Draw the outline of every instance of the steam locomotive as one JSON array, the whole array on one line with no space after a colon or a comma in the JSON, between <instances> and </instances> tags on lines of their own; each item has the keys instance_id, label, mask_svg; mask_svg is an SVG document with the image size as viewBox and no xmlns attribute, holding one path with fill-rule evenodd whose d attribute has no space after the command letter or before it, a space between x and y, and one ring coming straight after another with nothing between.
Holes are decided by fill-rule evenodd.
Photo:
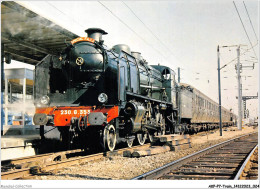
<instances>
[{"instance_id":1,"label":"steam locomotive","mask_svg":"<svg viewBox=\"0 0 260 189\"><path fill-rule=\"evenodd\" d=\"M105 46L101 36L107 34L104 30L97 28L90 28L86 30L88 37L80 37L71 41L67 48L62 52L60 56L48 55L42 61L38 63L35 69L35 81L34 90L36 110L33 120L36 125L40 125L40 132L42 137L44 137L44 126L56 126L60 132L62 141L69 144L76 143L90 147L97 147L99 144L112 152L115 148L117 143L125 141L130 148L135 140L142 146L148 138L152 142L154 136L175 133L192 132L197 125L204 125L217 124L218 120L217 115L217 104L191 86L184 84L178 85L175 80L175 73L171 68L160 65L150 65L144 60L139 52L132 52L128 46L122 44L116 45L109 49ZM223 108L225 120L223 119L224 124L229 125L233 124L234 115L227 110Z\"/></svg>"}]
</instances>

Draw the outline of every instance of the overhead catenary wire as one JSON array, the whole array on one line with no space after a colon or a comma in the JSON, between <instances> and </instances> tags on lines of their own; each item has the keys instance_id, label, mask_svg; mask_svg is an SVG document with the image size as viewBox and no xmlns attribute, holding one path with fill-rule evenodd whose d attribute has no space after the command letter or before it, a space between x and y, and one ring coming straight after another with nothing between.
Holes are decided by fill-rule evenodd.
<instances>
[{"instance_id":1,"label":"overhead catenary wire","mask_svg":"<svg viewBox=\"0 0 260 189\"><path fill-rule=\"evenodd\" d=\"M122 20L111 11L108 7L103 4L104 3L98 2L103 6L114 16L121 22L126 26L133 32L149 46L159 53L162 56L167 60L167 58L157 49L156 49L144 39L129 26ZM61 10L57 8L57 7L52 4L48 2L47 2L50 6L54 8L61 13L67 17L69 16ZM81 24L76 21L77 20L72 19L73 21L79 25L84 28ZM158 37L157 39L159 40ZM166 45L165 47L167 48ZM191 69L190 71L192 71Z\"/></svg>"},{"instance_id":2,"label":"overhead catenary wire","mask_svg":"<svg viewBox=\"0 0 260 189\"><path fill-rule=\"evenodd\" d=\"M165 44L161 42L161 41L154 33L142 20L138 17L135 13L126 3L122 1L122 2L133 14L145 27L160 43L168 50L169 50L170 54L171 52ZM233 59L232 63L234 61Z\"/></svg>"},{"instance_id":3,"label":"overhead catenary wire","mask_svg":"<svg viewBox=\"0 0 260 189\"><path fill-rule=\"evenodd\" d=\"M123 1L121 1L131 12L144 26L159 42L161 45L165 47L165 49L167 49L175 58L175 54L174 56L173 54L169 48L160 40L148 26L143 22L131 8ZM177 57L176 58L177 60Z\"/></svg>"},{"instance_id":4,"label":"overhead catenary wire","mask_svg":"<svg viewBox=\"0 0 260 189\"><path fill-rule=\"evenodd\" d=\"M111 10L105 5L102 2L98 1L103 7L104 7L115 17L129 29L134 33L144 42L149 46L155 50L157 52L164 58L167 60L167 59L159 50L155 48L144 39L136 32L121 19L116 15L114 14L112 10ZM123 3L129 8L129 9L139 20L152 34L171 54L173 54L167 46L159 40L159 39L147 26L134 12L126 3L122 2ZM48 2L47 2L48 4L64 15L68 17L68 15L61 10L57 8L57 7L52 4ZM81 24L76 21L77 20L72 19L73 21L82 27L84 27ZM177 60L181 62L178 58L173 55ZM192 72L195 70L188 69Z\"/></svg>"},{"instance_id":5,"label":"overhead catenary wire","mask_svg":"<svg viewBox=\"0 0 260 189\"><path fill-rule=\"evenodd\" d=\"M245 54L255 47L256 45L257 47L258 43L256 44L250 48L245 51L246 52L241 53L239 57L243 56ZM233 61L237 60L238 57L237 57L233 59L220 68L221 69L232 63Z\"/></svg>"},{"instance_id":6,"label":"overhead catenary wire","mask_svg":"<svg viewBox=\"0 0 260 189\"><path fill-rule=\"evenodd\" d=\"M122 23L137 36L139 37L137 38L140 38L143 42L149 46L157 52L167 60L167 59L159 50L155 48L150 44L143 38L134 30L127 24L121 19L111 10L105 5L101 2L99 0L98 2L106 9L116 18Z\"/></svg>"},{"instance_id":7,"label":"overhead catenary wire","mask_svg":"<svg viewBox=\"0 0 260 189\"><path fill-rule=\"evenodd\" d=\"M191 71L193 72L191 73L195 73L195 71L191 69L187 68L189 69L185 69ZM157 40L158 38L158 37L153 33L156 37ZM204 75L199 75L202 76L204 77ZM152 46L149 44L148 44L148 45ZM159 51L157 50L156 50L157 52ZM149 28L148 30L150 31ZM100 3L100 2L99 1L99 3ZM63 14L64 14L64 13L63 12ZM111 14L112 14L112 13L111 12ZM115 16L115 15L114 14L114 16ZM140 20L141 20L141 19L140 18ZM147 44L147 43L146 42L146 44ZM161 54L161 53L160 52L160 54Z\"/></svg>"},{"instance_id":8,"label":"overhead catenary wire","mask_svg":"<svg viewBox=\"0 0 260 189\"><path fill-rule=\"evenodd\" d=\"M85 27L83 26L78 22L74 19L70 17L65 13L49 2L47 1L45 2L51 6L64 15L72 20L83 28Z\"/></svg>"},{"instance_id":9,"label":"overhead catenary wire","mask_svg":"<svg viewBox=\"0 0 260 189\"><path fill-rule=\"evenodd\" d=\"M151 47L156 51L162 56L166 59L167 59L160 51L156 49L151 45L148 43L139 35L133 30L125 23L118 17L107 7L99 1L98 2L102 5L118 19L132 31L140 38L149 46ZM68 17L69 16L62 11L53 5L51 3L47 2L48 4L63 14ZM72 20L74 21L82 27L84 28L83 26L73 19Z\"/></svg>"},{"instance_id":10,"label":"overhead catenary wire","mask_svg":"<svg viewBox=\"0 0 260 189\"><path fill-rule=\"evenodd\" d=\"M242 25L247 37L252 48L256 58L257 58L257 56L254 49L251 41L246 30L240 15L238 10L234 1L233 2L233 3L235 7L236 11L238 15Z\"/></svg>"},{"instance_id":11,"label":"overhead catenary wire","mask_svg":"<svg viewBox=\"0 0 260 189\"><path fill-rule=\"evenodd\" d=\"M243 0L243 3L248 16L251 26L254 32L255 36L258 42L258 37L257 36L254 28L250 17L246 6L244 2Z\"/></svg>"},{"instance_id":12,"label":"overhead catenary wire","mask_svg":"<svg viewBox=\"0 0 260 189\"><path fill-rule=\"evenodd\" d=\"M234 79L238 76L234 76L231 72L231 71L227 66L226 68L227 64L225 64L222 68L226 67L225 68L226 72L229 72L228 76L227 74L224 74L224 78L227 78L235 80ZM242 81L245 83L247 82L246 77L247 79L247 75L246 75L242 77L245 77L245 80ZM224 81L224 86L229 86L230 88L230 83L225 83ZM220 60L221 58L222 62L226 62L223 60L223 58L220 53ZM251 49L247 49L246 52L243 52L243 55L250 50ZM236 59L234 59L230 62L228 63L230 63L234 61ZM238 45L236 45L231 46L234 47ZM241 59L241 63L243 62Z\"/></svg>"}]
</instances>

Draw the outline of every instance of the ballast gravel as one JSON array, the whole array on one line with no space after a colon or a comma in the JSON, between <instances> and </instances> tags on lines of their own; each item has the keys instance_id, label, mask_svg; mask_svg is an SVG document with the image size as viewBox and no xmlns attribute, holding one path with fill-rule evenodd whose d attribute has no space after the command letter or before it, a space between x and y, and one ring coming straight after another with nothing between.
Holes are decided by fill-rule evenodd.
<instances>
[{"instance_id":1,"label":"ballast gravel","mask_svg":"<svg viewBox=\"0 0 260 189\"><path fill-rule=\"evenodd\" d=\"M192 147L184 150L180 150L176 152L172 151L160 154L138 158L130 158L119 156L107 157L102 159L98 161L90 162L61 169L54 175L42 176L36 176L31 179L44 180L116 180L127 179L127 180L159 167L188 155L196 152L213 145L229 139L234 138L238 136L258 130L258 127L255 128L251 127L243 127L242 131L239 131L234 127L223 130L223 135L219 136L219 131L209 132L204 133L204 136L200 134L192 136Z\"/></svg>"}]
</instances>

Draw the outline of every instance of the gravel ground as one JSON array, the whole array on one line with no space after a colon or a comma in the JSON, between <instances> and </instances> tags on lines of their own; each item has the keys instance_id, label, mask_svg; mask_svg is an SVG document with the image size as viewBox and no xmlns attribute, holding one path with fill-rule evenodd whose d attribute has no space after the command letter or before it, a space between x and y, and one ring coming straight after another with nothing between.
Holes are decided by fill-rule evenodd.
<instances>
[{"instance_id":1,"label":"gravel ground","mask_svg":"<svg viewBox=\"0 0 260 189\"><path fill-rule=\"evenodd\" d=\"M172 161L176 160L210 146L237 136L252 132L258 130L258 127L254 129L253 127L244 127L242 131L238 131L234 128L229 128L227 131L223 130L223 135L219 137L219 131L209 132L203 136L192 136L192 147L188 149L175 152L166 152L166 153L138 158L128 158L119 156L115 156L111 158L105 158L97 162L88 162L84 164L69 167L59 170L59 172L54 175L46 176L37 176L32 179L45 180L113 180L130 179L134 177L144 173L152 170ZM235 131L231 130L235 129Z\"/></svg>"}]
</instances>

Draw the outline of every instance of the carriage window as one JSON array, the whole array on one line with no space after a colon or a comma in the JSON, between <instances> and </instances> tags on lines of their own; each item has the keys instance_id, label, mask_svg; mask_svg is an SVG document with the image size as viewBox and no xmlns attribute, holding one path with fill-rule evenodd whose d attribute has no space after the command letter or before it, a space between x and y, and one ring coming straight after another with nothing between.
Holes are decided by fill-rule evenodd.
<instances>
[{"instance_id":1,"label":"carriage window","mask_svg":"<svg viewBox=\"0 0 260 189\"><path fill-rule=\"evenodd\" d=\"M171 78L170 73L171 72L167 69L164 69L162 72L163 77L165 80L169 80Z\"/></svg>"}]
</instances>

